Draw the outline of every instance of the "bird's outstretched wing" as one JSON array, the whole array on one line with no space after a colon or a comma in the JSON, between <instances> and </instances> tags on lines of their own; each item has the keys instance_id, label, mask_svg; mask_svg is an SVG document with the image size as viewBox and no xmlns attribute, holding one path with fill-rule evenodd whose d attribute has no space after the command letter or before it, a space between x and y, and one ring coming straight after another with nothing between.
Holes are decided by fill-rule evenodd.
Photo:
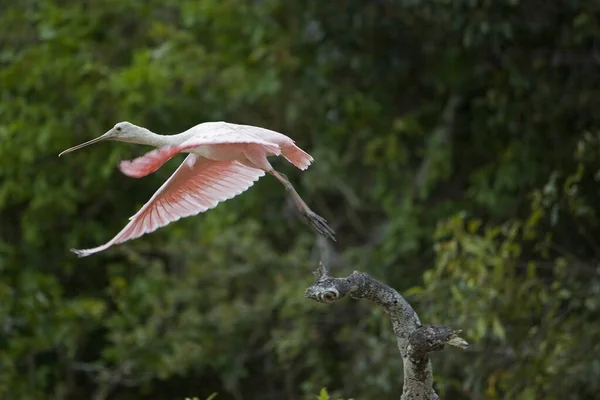
<instances>
[{"instance_id":1,"label":"bird's outstretched wing","mask_svg":"<svg viewBox=\"0 0 600 400\"><path fill-rule=\"evenodd\" d=\"M249 189L265 172L259 169L248 167L236 161L213 161L190 154L169 179L165 182L145 205L133 216L123 230L107 243L95 248L79 250L71 250L81 258L104 250L112 246L144 235L181 218L195 215L215 207L218 203L234 197Z\"/></svg>"},{"instance_id":2,"label":"bird's outstretched wing","mask_svg":"<svg viewBox=\"0 0 600 400\"><path fill-rule=\"evenodd\" d=\"M258 145L270 153L277 156L281 154L281 149L278 143L261 138L258 134L263 131L272 132L261 128L227 123L223 122L216 122L214 123L205 123L194 127L194 135L179 145L175 146L165 146L158 148L130 161L126 160L120 162L119 167L122 172L129 177L140 178L156 171L171 158L180 152L202 146L217 146ZM274 131L273 134L279 134ZM289 142L293 142L288 138Z\"/></svg>"}]
</instances>

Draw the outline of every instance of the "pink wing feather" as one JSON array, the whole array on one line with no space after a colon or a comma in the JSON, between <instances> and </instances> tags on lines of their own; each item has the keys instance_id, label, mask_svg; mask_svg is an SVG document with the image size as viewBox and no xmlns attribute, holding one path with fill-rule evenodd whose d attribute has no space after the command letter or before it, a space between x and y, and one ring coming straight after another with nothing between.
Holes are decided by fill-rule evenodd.
<instances>
[{"instance_id":1,"label":"pink wing feather","mask_svg":"<svg viewBox=\"0 0 600 400\"><path fill-rule=\"evenodd\" d=\"M126 160L119 162L119 169L127 176L135 178L140 178L156 171L171 158L181 151L180 146L164 146L151 151L130 161Z\"/></svg>"},{"instance_id":2,"label":"pink wing feather","mask_svg":"<svg viewBox=\"0 0 600 400\"><path fill-rule=\"evenodd\" d=\"M95 248L79 250L71 249L81 258L104 250L112 246L144 235L181 218L195 215L215 207L218 203L234 197L248 189L261 177L266 173L262 170L248 167L236 161L213 161L190 154L176 171L159 189L145 205L133 216L123 230L107 243Z\"/></svg>"}]
</instances>

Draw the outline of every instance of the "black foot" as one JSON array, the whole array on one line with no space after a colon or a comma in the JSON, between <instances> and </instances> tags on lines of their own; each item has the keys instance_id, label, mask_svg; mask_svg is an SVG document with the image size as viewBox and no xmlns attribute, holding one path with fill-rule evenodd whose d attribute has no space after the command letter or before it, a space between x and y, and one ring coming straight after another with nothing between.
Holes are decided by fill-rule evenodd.
<instances>
[{"instance_id":1,"label":"black foot","mask_svg":"<svg viewBox=\"0 0 600 400\"><path fill-rule=\"evenodd\" d=\"M333 241L336 241L335 236L335 232L327 224L326 220L315 213L309 210L307 213L303 214L308 223L311 225L316 232Z\"/></svg>"}]
</instances>

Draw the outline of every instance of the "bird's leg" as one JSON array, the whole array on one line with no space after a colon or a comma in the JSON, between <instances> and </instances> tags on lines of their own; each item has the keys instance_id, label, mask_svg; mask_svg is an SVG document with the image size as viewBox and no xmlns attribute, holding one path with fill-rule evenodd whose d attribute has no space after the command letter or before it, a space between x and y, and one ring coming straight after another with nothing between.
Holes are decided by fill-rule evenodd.
<instances>
[{"instance_id":1,"label":"bird's leg","mask_svg":"<svg viewBox=\"0 0 600 400\"><path fill-rule=\"evenodd\" d=\"M284 174L278 172L273 169L266 171L280 181L284 186L300 212L316 232L336 242L335 233L327 224L326 220L311 210L300 196Z\"/></svg>"}]
</instances>

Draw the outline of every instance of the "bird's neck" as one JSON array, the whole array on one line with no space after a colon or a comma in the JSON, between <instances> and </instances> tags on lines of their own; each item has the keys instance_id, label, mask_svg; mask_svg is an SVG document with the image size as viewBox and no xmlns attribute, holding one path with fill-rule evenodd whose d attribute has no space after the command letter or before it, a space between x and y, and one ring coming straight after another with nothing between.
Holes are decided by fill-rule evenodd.
<instances>
[{"instance_id":1,"label":"bird's neck","mask_svg":"<svg viewBox=\"0 0 600 400\"><path fill-rule=\"evenodd\" d=\"M144 135L142 135L136 139L136 143L156 147L161 147L171 145L176 145L180 144L182 138L177 137L180 135L163 135L157 134L143 127L144 131Z\"/></svg>"}]
</instances>

